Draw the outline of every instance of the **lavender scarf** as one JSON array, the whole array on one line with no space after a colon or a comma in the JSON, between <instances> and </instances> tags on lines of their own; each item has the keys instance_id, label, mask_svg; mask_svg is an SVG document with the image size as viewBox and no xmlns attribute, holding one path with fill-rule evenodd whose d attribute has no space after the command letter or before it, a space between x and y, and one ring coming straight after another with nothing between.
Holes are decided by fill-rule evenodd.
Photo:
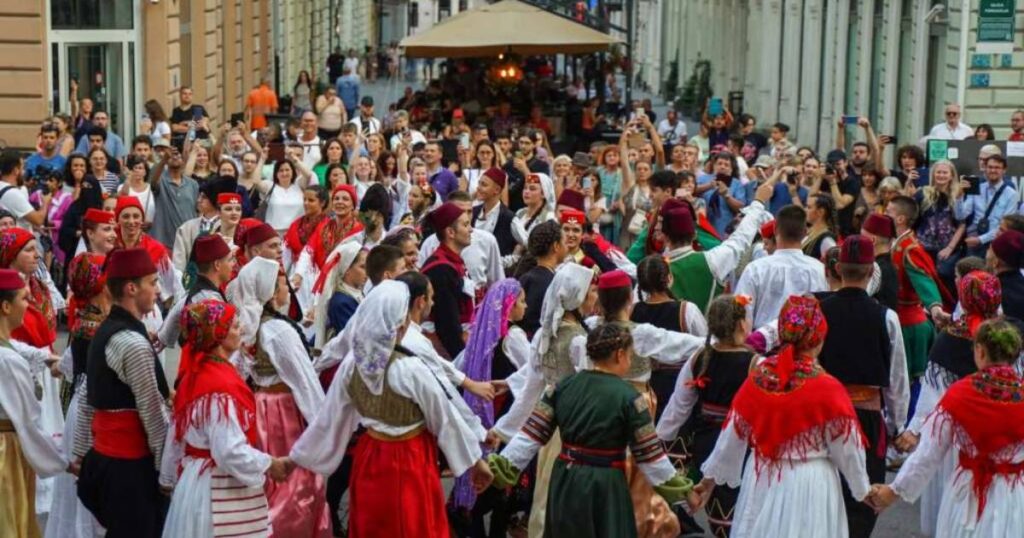
<instances>
[{"instance_id":1,"label":"lavender scarf","mask_svg":"<svg viewBox=\"0 0 1024 538\"><path fill-rule=\"evenodd\" d=\"M521 291L520 283L515 278L505 278L490 287L484 299L477 309L464 354L463 372L471 379L478 381L489 380L492 374L492 363L496 346L507 333L509 324L509 315ZM480 419L485 429L490 429L495 423L493 403L466 391L464 398L469 407ZM453 501L456 506L462 508L471 508L477 499L467 473L456 480Z\"/></svg>"}]
</instances>

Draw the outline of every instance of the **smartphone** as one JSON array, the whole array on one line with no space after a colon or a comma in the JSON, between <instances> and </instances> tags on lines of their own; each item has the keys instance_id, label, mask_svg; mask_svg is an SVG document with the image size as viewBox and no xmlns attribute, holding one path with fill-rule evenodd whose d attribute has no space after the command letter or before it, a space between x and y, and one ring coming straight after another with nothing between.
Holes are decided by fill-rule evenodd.
<instances>
[{"instance_id":1,"label":"smartphone","mask_svg":"<svg viewBox=\"0 0 1024 538\"><path fill-rule=\"evenodd\" d=\"M708 112L710 116L715 117L724 114L724 107L722 98L718 97L712 97L709 103Z\"/></svg>"},{"instance_id":2,"label":"smartphone","mask_svg":"<svg viewBox=\"0 0 1024 538\"><path fill-rule=\"evenodd\" d=\"M588 189L592 187L592 182L591 178L588 176L582 179L582 186L584 189Z\"/></svg>"},{"instance_id":3,"label":"smartphone","mask_svg":"<svg viewBox=\"0 0 1024 538\"><path fill-rule=\"evenodd\" d=\"M897 145L898 141L897 136L895 135L886 135L888 136L888 140L887 145Z\"/></svg>"},{"instance_id":4,"label":"smartphone","mask_svg":"<svg viewBox=\"0 0 1024 538\"><path fill-rule=\"evenodd\" d=\"M639 107L634 109L634 115L637 120L643 115L645 115L645 110L641 107Z\"/></svg>"},{"instance_id":5,"label":"smartphone","mask_svg":"<svg viewBox=\"0 0 1024 538\"><path fill-rule=\"evenodd\" d=\"M234 113L230 115L230 123L233 127L244 120L244 113L240 112L238 113Z\"/></svg>"},{"instance_id":6,"label":"smartphone","mask_svg":"<svg viewBox=\"0 0 1024 538\"><path fill-rule=\"evenodd\" d=\"M641 132L633 131L628 137L627 141L628 145L631 149L639 149L643 145L645 141L645 137Z\"/></svg>"},{"instance_id":7,"label":"smartphone","mask_svg":"<svg viewBox=\"0 0 1024 538\"><path fill-rule=\"evenodd\" d=\"M980 194L980 177L972 175L963 176L963 179L969 182L970 186L965 190L965 194Z\"/></svg>"},{"instance_id":8,"label":"smartphone","mask_svg":"<svg viewBox=\"0 0 1024 538\"><path fill-rule=\"evenodd\" d=\"M858 116L845 115L843 117L842 115L842 120L845 125L856 125L858 121Z\"/></svg>"}]
</instances>

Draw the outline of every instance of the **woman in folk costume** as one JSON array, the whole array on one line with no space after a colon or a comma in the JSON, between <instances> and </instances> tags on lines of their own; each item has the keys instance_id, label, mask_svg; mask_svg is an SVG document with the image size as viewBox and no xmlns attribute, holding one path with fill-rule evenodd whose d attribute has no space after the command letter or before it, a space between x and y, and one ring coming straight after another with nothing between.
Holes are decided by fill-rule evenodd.
<instances>
[{"instance_id":1,"label":"woman in folk costume","mask_svg":"<svg viewBox=\"0 0 1024 538\"><path fill-rule=\"evenodd\" d=\"M97 253L105 255L116 247L118 237L116 215L112 212L89 208L82 219L81 239L76 254L87 252Z\"/></svg>"},{"instance_id":2,"label":"woman in folk costume","mask_svg":"<svg viewBox=\"0 0 1024 538\"><path fill-rule=\"evenodd\" d=\"M1013 325L1004 320L990 320L981 324L975 335L973 350L977 371L951 385L921 427L921 441L903 465L892 485L875 486L871 496L876 507L883 510L899 497L911 502L917 498L951 453L956 453L956 470L946 476L935 530L937 538L965 538L969 537L1006 538L1020 536L1024 523L1024 487L1020 484L1024 473L1024 380L1015 365L1021 350L1021 335Z\"/></svg>"},{"instance_id":3,"label":"woman in folk costume","mask_svg":"<svg viewBox=\"0 0 1024 538\"><path fill-rule=\"evenodd\" d=\"M111 305L111 298L107 289L104 271L105 254L87 252L75 256L68 265L67 277L70 293L67 310L70 341L61 363L61 370L65 378L71 381L73 395L68 409L64 431L64 456L71 460L80 401L86 397L86 358L89 345L98 327L106 317ZM70 474L61 474L55 479L53 504L46 526L46 538L90 538L101 534L102 530L90 512L82 505L77 496L76 478ZM113 221L113 213L108 216Z\"/></svg>"},{"instance_id":4,"label":"woman in folk costume","mask_svg":"<svg viewBox=\"0 0 1024 538\"><path fill-rule=\"evenodd\" d=\"M347 242L337 246L331 254L313 286L313 291L316 302L314 325L316 329L315 348L320 349L332 338L343 330L359 305L363 298L363 289L367 281L366 266L366 252L358 242Z\"/></svg>"},{"instance_id":5,"label":"woman in folk costume","mask_svg":"<svg viewBox=\"0 0 1024 538\"><path fill-rule=\"evenodd\" d=\"M135 196L122 196L117 199L115 215L118 226L118 248L126 249L139 248L146 250L157 269L160 288L159 303L178 297L184 292L181 282L181 273L174 268L169 252L164 245L143 231L145 216L141 203ZM143 318L143 322L151 333L157 333L164 322L160 308L155 308Z\"/></svg>"},{"instance_id":6,"label":"woman in folk costume","mask_svg":"<svg viewBox=\"0 0 1024 538\"><path fill-rule=\"evenodd\" d=\"M841 384L817 365L816 358L824 342L827 325L816 298L791 295L780 312L778 331L783 344L779 354L766 359L754 368L735 396L713 452L700 468L705 477L698 488L706 499L715 483L741 488L733 519L731 538L766 537L815 538L820 537L847 538L848 527L839 473L843 473L856 500L864 500L869 492L864 453L865 440L849 397ZM748 448L753 449L752 457L746 458Z\"/></svg>"},{"instance_id":7,"label":"woman in folk costume","mask_svg":"<svg viewBox=\"0 0 1024 538\"><path fill-rule=\"evenodd\" d=\"M286 249L284 255L286 267L290 267L294 261L298 260L302 252L321 223L330 218L327 211L328 199L328 191L317 184L306 188L303 193L303 204L304 214L296 219L290 226L283 238Z\"/></svg>"},{"instance_id":8,"label":"woman in folk costume","mask_svg":"<svg viewBox=\"0 0 1024 538\"><path fill-rule=\"evenodd\" d=\"M532 173L525 177L522 198L525 206L517 211L512 222L512 232L517 242L525 248L530 234L534 226L550 220L557 221L558 217L556 213L556 196L553 182L548 175L541 173Z\"/></svg>"},{"instance_id":9,"label":"woman in folk costume","mask_svg":"<svg viewBox=\"0 0 1024 538\"><path fill-rule=\"evenodd\" d=\"M405 283L385 280L367 295L348 325L355 332L351 351L347 354L329 391L325 407L292 449L290 459L300 466L328 476L340 465L350 438L361 423L367 432L359 438L354 454L350 491L349 536L355 538L371 536L447 538L450 534L444 503L444 495L437 464L439 447L453 473L458 477L472 468L480 483L490 482L490 472L480 449L479 438L452 403L459 395L445 388L424 360L398 345L408 326L409 291Z\"/></svg>"},{"instance_id":10,"label":"woman in folk costume","mask_svg":"<svg viewBox=\"0 0 1024 538\"><path fill-rule=\"evenodd\" d=\"M683 439L685 453L689 455L697 466L706 461L715 446L733 399L748 376L755 353L744 344L750 333L751 324L748 318L749 297L724 294L712 300L708 313L709 334L703 351L683 366L676 386L657 425L658 436L668 447ZM715 487L705 508L713 535L719 538L728 537L739 488L722 485ZM641 274L646 263L641 262Z\"/></svg>"},{"instance_id":11,"label":"woman in folk costume","mask_svg":"<svg viewBox=\"0 0 1024 538\"><path fill-rule=\"evenodd\" d=\"M568 377L547 390L522 431L516 435L500 455L491 455L490 462L499 487L508 486L558 429L562 433L562 446L551 476L543 537L639 537L626 469L627 449L647 481L654 485L664 502L677 502L693 492L693 482L676 473L655 434L648 399L625 380L635 358L629 330L620 323L600 325L586 337L586 350L594 367ZM693 504L700 501L694 494Z\"/></svg>"},{"instance_id":12,"label":"woman in folk costume","mask_svg":"<svg viewBox=\"0 0 1024 538\"><path fill-rule=\"evenodd\" d=\"M298 326L280 312L288 310L288 286L279 263L257 256L241 269L237 278L228 285L227 298L237 308L243 331L242 343L246 364L244 368L255 387L257 448L275 457L286 456L294 443L312 421L323 404L324 394L315 374ZM265 487L270 506L270 517L274 525L273 536L330 537L330 521L325 499L324 478L305 470L299 470L282 483L268 482Z\"/></svg>"},{"instance_id":13,"label":"woman in folk costume","mask_svg":"<svg viewBox=\"0 0 1024 538\"><path fill-rule=\"evenodd\" d=\"M667 330L644 323L635 323L629 319L633 304L633 284L629 276L622 270L615 270L601 275L598 281L598 300L605 322L621 326L631 333L633 358L624 377L645 399L652 423L657 405L656 397L649 384L654 361L671 365L680 364L687 361L704 347L705 339L691 334ZM625 471L635 512L638 537L676 537L680 531L680 524L665 501L655 493L632 458L627 458Z\"/></svg>"},{"instance_id":14,"label":"woman in folk costume","mask_svg":"<svg viewBox=\"0 0 1024 538\"><path fill-rule=\"evenodd\" d=\"M65 424L60 398L60 382L51 375L48 363L55 358L50 351L57 335L57 311L65 305L60 293L52 288L40 277L39 264L40 252L33 233L15 226L0 233L0 268L16 270L28 284L29 304L21 325L13 328L11 336L18 351L29 360L31 371L34 376L37 397L42 403L42 427L58 440L62 437ZM37 487L36 509L42 514L50 511L54 479L41 479Z\"/></svg>"},{"instance_id":15,"label":"woman in folk costume","mask_svg":"<svg viewBox=\"0 0 1024 538\"><path fill-rule=\"evenodd\" d=\"M339 243L363 230L363 226L358 220L358 199L355 187L343 184L335 188L332 194L331 207L334 217L325 219L317 226L292 269L291 280L293 287L298 290L306 290L297 296L309 302L300 305L303 311L309 312L313 306L311 289L324 268L330 255Z\"/></svg>"},{"instance_id":16,"label":"woman in folk costume","mask_svg":"<svg viewBox=\"0 0 1024 538\"><path fill-rule=\"evenodd\" d=\"M256 448L258 442L256 401L252 391L229 361L229 356L240 349L242 333L240 319L234 306L215 299L206 299L187 306L181 315L180 323L186 343L182 351L181 375L174 398L174 430L169 437L162 464L161 483L168 486L176 482L163 532L166 538L190 537L199 538L220 536L247 537L264 537L270 534L270 520L264 486L266 475L284 477L284 458L274 458Z\"/></svg>"},{"instance_id":17,"label":"woman in folk costume","mask_svg":"<svg viewBox=\"0 0 1024 538\"><path fill-rule=\"evenodd\" d=\"M528 362L531 351L529 341L524 330L515 324L524 318L526 306L525 295L519 282L511 277L495 282L478 306L463 355L460 368L470 379L479 381L503 380L511 376L522 366ZM507 529L512 509L510 491L490 488L478 498L468 475L457 478L450 503L467 517L473 536L503 536ZM492 401L467 391L462 395L469 407L480 420L484 428L490 429L498 418L505 413L513 401L510 393L499 394ZM484 517L490 513L489 533L485 528ZM485 453L489 452L486 447L482 447Z\"/></svg>"},{"instance_id":18,"label":"woman in folk costume","mask_svg":"<svg viewBox=\"0 0 1024 538\"><path fill-rule=\"evenodd\" d=\"M540 319L540 327L534 336L529 362L516 375L525 377L525 383L508 412L499 419L492 430L501 439L508 441L522 428L547 387L551 387L586 365L586 328L582 317L593 310L598 295L593 270L578 264L563 264L557 271L545 294ZM544 534L545 513L552 468L561 450L561 438L556 429L548 443L539 451L532 508L530 512L529 536L540 536Z\"/></svg>"},{"instance_id":19,"label":"woman in folk costume","mask_svg":"<svg viewBox=\"0 0 1024 538\"><path fill-rule=\"evenodd\" d=\"M960 278L958 285L958 298L963 311L961 318L940 330L931 349L914 415L906 431L896 441L897 446L905 451L913 450L921 438L926 420L949 388L956 382L977 372L974 357L974 339L980 326L984 321L995 318L998 314L1002 298L1001 285L998 277L982 271L974 271ZM936 525L941 503L948 478L956 469L955 453L948 452L921 494L920 513L922 535L932 536L936 534Z\"/></svg>"},{"instance_id":20,"label":"woman in folk costume","mask_svg":"<svg viewBox=\"0 0 1024 538\"><path fill-rule=\"evenodd\" d=\"M36 385L26 360L11 347L11 338L16 328L21 326L26 312L30 307L30 295L22 276L15 270L0 269L0 478L0 535L33 538L40 536L35 505L36 478L56 475L67 468L67 463L51 433L41 428L41 410L36 393Z\"/></svg>"}]
</instances>

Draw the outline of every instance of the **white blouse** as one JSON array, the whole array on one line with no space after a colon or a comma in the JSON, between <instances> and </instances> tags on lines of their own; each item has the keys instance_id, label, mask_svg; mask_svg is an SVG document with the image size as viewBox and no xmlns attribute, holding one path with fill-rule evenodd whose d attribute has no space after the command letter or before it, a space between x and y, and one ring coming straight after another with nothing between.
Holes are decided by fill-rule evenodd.
<instances>
[{"instance_id":1,"label":"white blouse","mask_svg":"<svg viewBox=\"0 0 1024 538\"><path fill-rule=\"evenodd\" d=\"M34 382L30 373L28 362L14 351L5 347L0 347L0 420L8 420L12 422L21 446L21 452L37 475L43 478L54 476L66 470L67 463L52 436L40 428L41 406L35 396Z\"/></svg>"},{"instance_id":2,"label":"white blouse","mask_svg":"<svg viewBox=\"0 0 1024 538\"><path fill-rule=\"evenodd\" d=\"M276 372L273 376L262 376L252 374L252 379L257 386L266 387L283 382L290 388L298 407L307 423L311 422L323 405L324 392L297 332L285 321L278 319L270 319L261 324L259 330L259 343L267 354Z\"/></svg>"},{"instance_id":3,"label":"white blouse","mask_svg":"<svg viewBox=\"0 0 1024 538\"><path fill-rule=\"evenodd\" d=\"M266 213L266 223L282 234L286 232L290 226L295 220L303 215L303 190L298 182L293 181L286 189L280 185L275 185L269 195Z\"/></svg>"}]
</instances>

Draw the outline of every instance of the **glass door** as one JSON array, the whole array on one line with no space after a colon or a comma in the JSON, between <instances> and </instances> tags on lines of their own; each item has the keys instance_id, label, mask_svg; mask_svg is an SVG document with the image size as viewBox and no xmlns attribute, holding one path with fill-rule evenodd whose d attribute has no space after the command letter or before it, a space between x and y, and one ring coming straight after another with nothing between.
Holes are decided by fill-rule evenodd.
<instances>
[{"instance_id":1,"label":"glass door","mask_svg":"<svg viewBox=\"0 0 1024 538\"><path fill-rule=\"evenodd\" d=\"M70 102L72 85L77 85L77 96L78 100L91 99L94 109L106 111L110 117L111 130L119 135L127 142L134 135L137 122L135 118L134 50L131 43L111 42L77 43L73 42L56 44L53 48L55 55L54 84L60 98L55 100L55 109L69 114L71 110Z\"/></svg>"}]
</instances>

